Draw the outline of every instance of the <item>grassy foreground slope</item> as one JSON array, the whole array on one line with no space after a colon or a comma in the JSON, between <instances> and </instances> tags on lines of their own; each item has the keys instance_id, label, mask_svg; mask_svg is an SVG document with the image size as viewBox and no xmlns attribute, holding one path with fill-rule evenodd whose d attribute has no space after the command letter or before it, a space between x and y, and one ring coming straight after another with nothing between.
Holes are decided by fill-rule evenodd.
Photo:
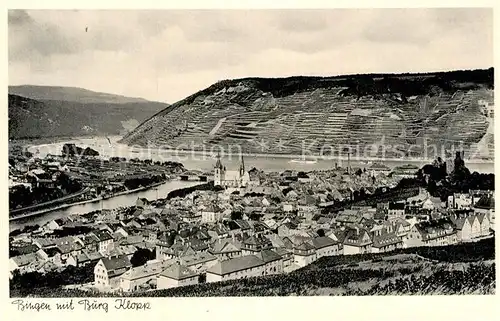
<instances>
[{"instance_id":1,"label":"grassy foreground slope","mask_svg":"<svg viewBox=\"0 0 500 321\"><path fill-rule=\"evenodd\" d=\"M299 295L303 296L322 295L390 295L401 294L405 295L438 294L495 294L494 237L477 242L439 247L426 247L406 249L384 254L372 254L324 257L310 265L288 274L253 278L214 283L124 295L140 297L201 297L224 296L284 296ZM93 280L92 268L76 268L64 273L68 275L33 276L22 280L16 279L10 283L11 296L58 297L116 296L117 295L66 289L62 288L64 284L89 282Z\"/></svg>"}]
</instances>

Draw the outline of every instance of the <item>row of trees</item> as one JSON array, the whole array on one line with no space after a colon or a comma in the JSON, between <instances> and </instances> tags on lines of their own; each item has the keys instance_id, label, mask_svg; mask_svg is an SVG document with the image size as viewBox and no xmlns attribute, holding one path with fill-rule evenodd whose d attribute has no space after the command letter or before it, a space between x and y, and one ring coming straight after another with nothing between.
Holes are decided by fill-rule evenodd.
<instances>
[{"instance_id":1,"label":"row of trees","mask_svg":"<svg viewBox=\"0 0 500 321\"><path fill-rule=\"evenodd\" d=\"M51 296L50 293L57 289L61 289L62 286L66 285L87 283L93 281L94 277L94 265L85 265L87 266L79 267L69 266L61 271L53 271L45 273L31 272L20 274L17 270L13 272L13 276L9 283L10 289L10 297L16 297L35 296L40 293L45 296Z\"/></svg>"},{"instance_id":2,"label":"row of trees","mask_svg":"<svg viewBox=\"0 0 500 321\"><path fill-rule=\"evenodd\" d=\"M89 147L87 147L84 149L75 145L76 144L66 143L68 144L64 144L61 151L61 155L64 156L70 157L81 156L99 156L99 153L95 150Z\"/></svg>"},{"instance_id":3,"label":"row of trees","mask_svg":"<svg viewBox=\"0 0 500 321\"><path fill-rule=\"evenodd\" d=\"M82 189L81 183L77 180L71 179L66 173L60 173L57 177L54 182L55 187L48 187L44 185L28 187L23 185L19 185L9 189L9 205L10 209L15 209L29 206L45 202L52 201L70 194L76 193Z\"/></svg>"},{"instance_id":4,"label":"row of trees","mask_svg":"<svg viewBox=\"0 0 500 321\"><path fill-rule=\"evenodd\" d=\"M139 177L129 178L124 181L124 184L126 188L130 190L142 187L146 187L150 185L164 181L166 179L166 175L164 174L157 174L159 175L154 175Z\"/></svg>"}]
</instances>

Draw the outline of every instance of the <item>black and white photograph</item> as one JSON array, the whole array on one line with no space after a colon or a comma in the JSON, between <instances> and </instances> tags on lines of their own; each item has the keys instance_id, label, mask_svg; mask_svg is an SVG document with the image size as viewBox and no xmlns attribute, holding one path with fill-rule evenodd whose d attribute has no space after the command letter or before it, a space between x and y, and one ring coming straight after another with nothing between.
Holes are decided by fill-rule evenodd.
<instances>
[{"instance_id":1,"label":"black and white photograph","mask_svg":"<svg viewBox=\"0 0 500 321\"><path fill-rule=\"evenodd\" d=\"M8 9L8 193L9 298L90 298L96 309L100 298L388 296L495 295L495 236L494 73L493 8L438 8L219 9L103 10Z\"/></svg>"}]
</instances>

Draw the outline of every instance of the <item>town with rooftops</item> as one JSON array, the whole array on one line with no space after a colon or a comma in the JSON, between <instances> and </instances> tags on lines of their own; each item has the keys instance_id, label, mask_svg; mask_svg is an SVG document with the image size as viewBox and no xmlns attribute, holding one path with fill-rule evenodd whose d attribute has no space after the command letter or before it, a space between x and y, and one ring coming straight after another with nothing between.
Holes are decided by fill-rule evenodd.
<instances>
[{"instance_id":1,"label":"town with rooftops","mask_svg":"<svg viewBox=\"0 0 500 321\"><path fill-rule=\"evenodd\" d=\"M242 155L237 168L227 168L218 154L207 184L194 185L202 188L187 188L184 193L154 200L138 198L134 206L108 210L104 209L81 215L73 215L52 220L40 226L10 233L10 278L31 273L58 275L70 267L91 270L91 279L84 283L64 285L66 288L107 293L135 293L289 273L312 264L323 257L346 256L371 253L388 253L406 248L444 246L473 242L493 237L495 216L493 190L471 190L467 192L453 193L444 198L431 195L425 186L404 188L404 182L433 180L433 169L440 169L447 178L457 174L454 166L465 167L460 153L446 163L440 160L422 169L407 164L391 170L378 162L366 168L337 167L331 170L304 172L288 170L280 172L264 172L255 168L247 169Z\"/></svg>"}]
</instances>

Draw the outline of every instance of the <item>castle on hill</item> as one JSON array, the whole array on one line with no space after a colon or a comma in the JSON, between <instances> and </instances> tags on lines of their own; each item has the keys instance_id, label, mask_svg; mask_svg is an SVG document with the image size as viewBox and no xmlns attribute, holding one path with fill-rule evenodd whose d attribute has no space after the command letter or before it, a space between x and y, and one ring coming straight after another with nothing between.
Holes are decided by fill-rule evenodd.
<instances>
[{"instance_id":1,"label":"castle on hill","mask_svg":"<svg viewBox=\"0 0 500 321\"><path fill-rule=\"evenodd\" d=\"M239 170L226 170L226 167L222 165L219 154L218 153L217 160L215 165L214 174L214 186L219 186L227 188L239 188L246 187L250 181L250 177L249 172L246 172L243 157L242 155L241 158Z\"/></svg>"}]
</instances>

